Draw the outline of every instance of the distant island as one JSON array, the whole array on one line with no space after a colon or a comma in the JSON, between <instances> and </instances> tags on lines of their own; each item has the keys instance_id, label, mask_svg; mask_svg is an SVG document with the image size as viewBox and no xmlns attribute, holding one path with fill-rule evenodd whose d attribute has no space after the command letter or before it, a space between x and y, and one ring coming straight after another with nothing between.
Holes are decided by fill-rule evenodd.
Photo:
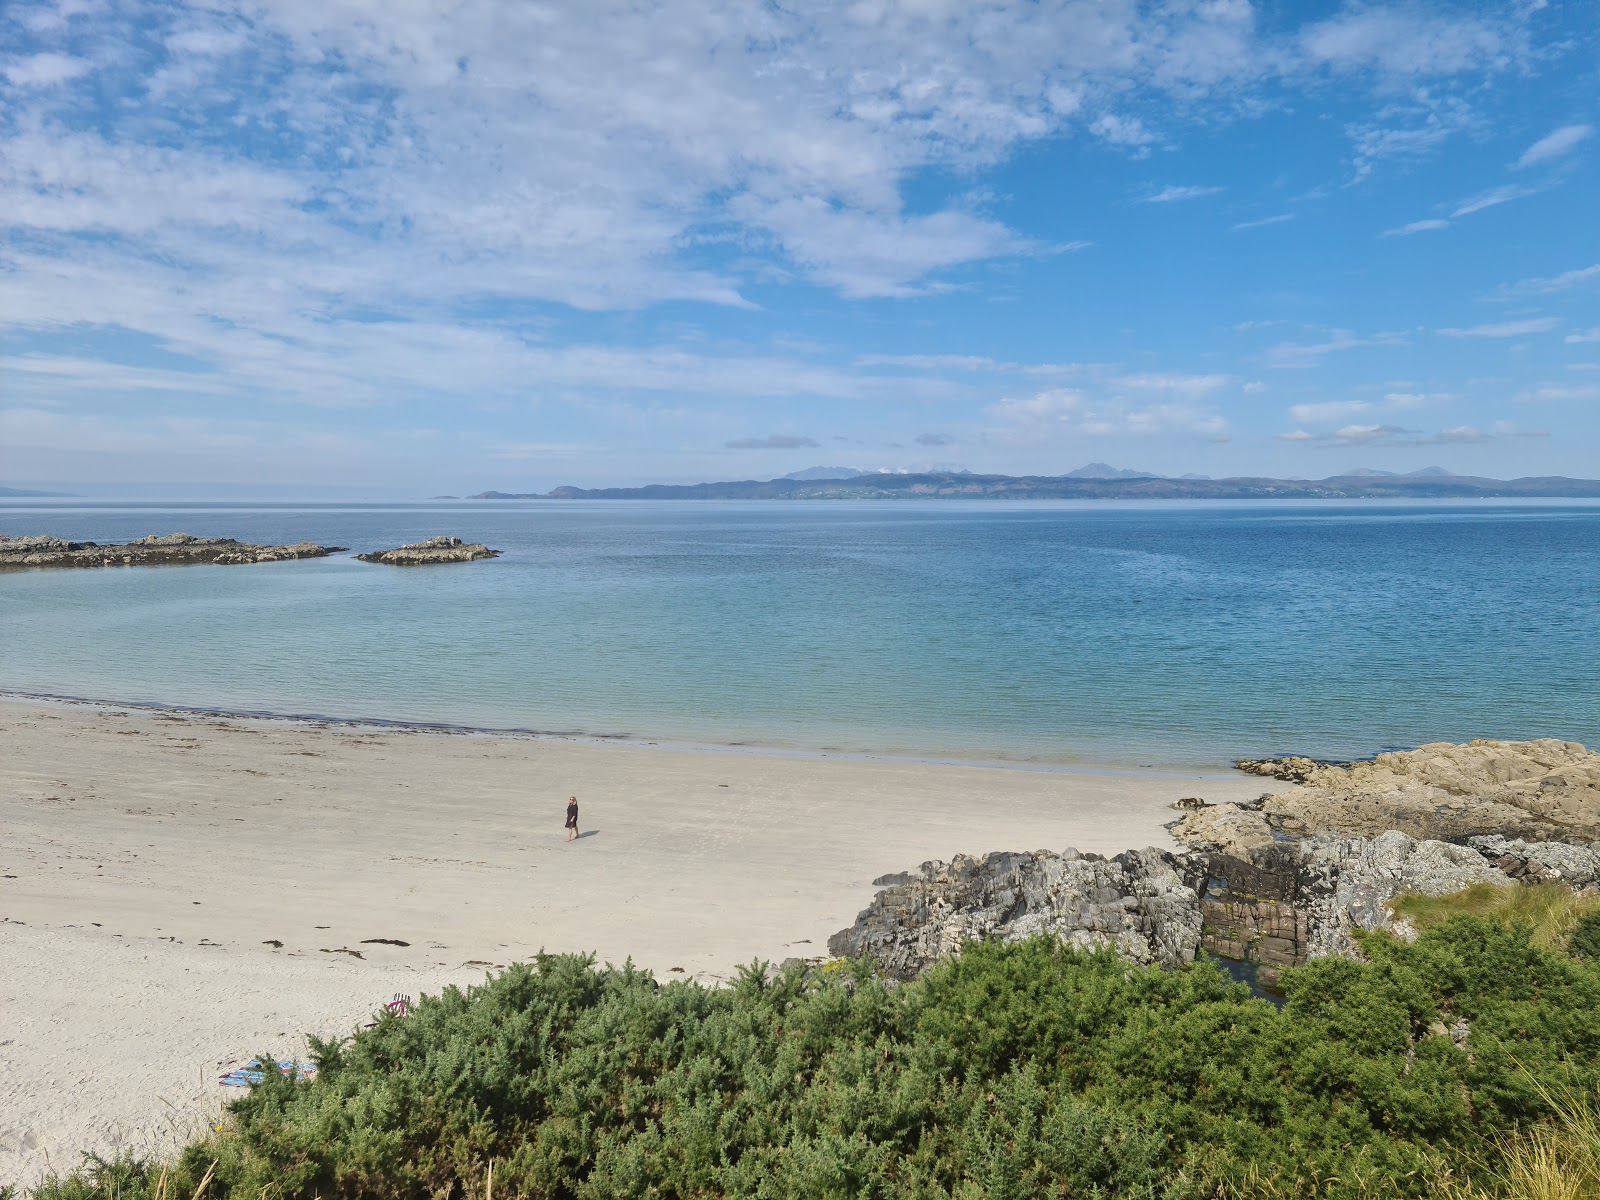
<instances>
[{"instance_id":1,"label":"distant island","mask_svg":"<svg viewBox=\"0 0 1600 1200\"><path fill-rule=\"evenodd\" d=\"M557 487L546 493L512 493L490 490L464 498L473 500L606 499L752 500L757 499L828 500L955 498L1035 499L1293 499L1600 498L1600 480L1547 476L1507 480L1455 475L1436 467L1404 474L1362 469L1318 480L1241 477L1214 479L1202 476L1166 477L1123 470L1096 463L1059 476L1011 476L952 471L920 473L858 472L851 468L814 468L766 481L747 480L683 485L655 484L636 487L599 488ZM824 470L842 472L829 478L814 473Z\"/></svg>"},{"instance_id":2,"label":"distant island","mask_svg":"<svg viewBox=\"0 0 1600 1200\"><path fill-rule=\"evenodd\" d=\"M73 498L74 494L69 493L0 487L0 497L25 498Z\"/></svg>"}]
</instances>

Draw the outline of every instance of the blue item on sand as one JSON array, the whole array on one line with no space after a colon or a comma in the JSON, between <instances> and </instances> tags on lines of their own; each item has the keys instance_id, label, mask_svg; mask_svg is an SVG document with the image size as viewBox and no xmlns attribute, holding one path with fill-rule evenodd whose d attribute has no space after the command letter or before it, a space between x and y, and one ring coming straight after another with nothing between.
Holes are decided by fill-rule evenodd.
<instances>
[{"instance_id":1,"label":"blue item on sand","mask_svg":"<svg viewBox=\"0 0 1600 1200\"><path fill-rule=\"evenodd\" d=\"M237 1068L223 1074L218 1081L220 1086L251 1087L263 1082L265 1072L259 1060L252 1059L241 1068ZM279 1060L275 1065L281 1074L305 1081L316 1075L318 1068L313 1061Z\"/></svg>"}]
</instances>

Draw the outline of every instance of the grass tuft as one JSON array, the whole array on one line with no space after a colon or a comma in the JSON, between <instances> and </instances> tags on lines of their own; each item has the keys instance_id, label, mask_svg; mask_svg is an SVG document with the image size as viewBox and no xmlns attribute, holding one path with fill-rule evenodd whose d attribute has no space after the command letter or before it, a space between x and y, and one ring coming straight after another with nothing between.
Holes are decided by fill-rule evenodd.
<instances>
[{"instance_id":1,"label":"grass tuft","mask_svg":"<svg viewBox=\"0 0 1600 1200\"><path fill-rule=\"evenodd\" d=\"M1419 929L1428 929L1454 916L1463 915L1497 921L1507 926L1528 928L1533 943L1545 950L1567 951L1579 926L1587 928L1590 915L1600 916L1600 896L1583 896L1561 883L1503 886L1481 883L1456 893L1435 897L1411 894L1396 898L1390 905L1395 913L1410 920Z\"/></svg>"}]
</instances>

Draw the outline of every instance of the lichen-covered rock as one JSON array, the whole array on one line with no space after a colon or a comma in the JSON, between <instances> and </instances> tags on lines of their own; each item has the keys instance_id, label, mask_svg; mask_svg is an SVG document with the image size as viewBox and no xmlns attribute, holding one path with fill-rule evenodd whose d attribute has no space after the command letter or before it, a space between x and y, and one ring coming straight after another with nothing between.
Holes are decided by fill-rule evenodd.
<instances>
[{"instance_id":1,"label":"lichen-covered rock","mask_svg":"<svg viewBox=\"0 0 1600 1200\"><path fill-rule=\"evenodd\" d=\"M1108 946L1133 961L1175 967L1192 961L1197 949L1257 965L1260 982L1271 986L1280 971L1317 957L1356 955L1356 932L1397 927L1389 904L1401 894L1447 895L1478 883L1518 885L1478 849L1390 832L1373 839L1321 835L1299 842L1277 842L1238 854L1198 851L1175 855L1148 848L1107 859L1074 851L993 854L925 863L918 871L880 878L883 889L852 926L829 939L828 950L837 957L869 958L894 979L913 978L969 940L1015 940L1044 933L1075 946Z\"/></svg>"},{"instance_id":2,"label":"lichen-covered rock","mask_svg":"<svg viewBox=\"0 0 1600 1200\"><path fill-rule=\"evenodd\" d=\"M1600 848L1593 844L1557 842L1531 842L1492 835L1467 838L1467 844L1507 876L1525 882L1563 882L1574 888L1590 888L1600 885Z\"/></svg>"},{"instance_id":3,"label":"lichen-covered rock","mask_svg":"<svg viewBox=\"0 0 1600 1200\"><path fill-rule=\"evenodd\" d=\"M1173 967L1192 961L1199 940L1200 920L1193 887L1182 878L1171 855L1155 850L1129 851L1110 859L1069 849L1063 852L1000 853L924 863L919 871L895 878L849 928L829 938L828 949L835 957L872 958L891 978L912 979L965 942L977 940L1015 940L1043 933L1080 947L1108 946L1133 961Z\"/></svg>"},{"instance_id":4,"label":"lichen-covered rock","mask_svg":"<svg viewBox=\"0 0 1600 1200\"><path fill-rule=\"evenodd\" d=\"M248 544L225 538L202 538L182 532L165 535L152 535L123 544L99 544L92 542L76 542L45 536L0 537L0 568L33 568L211 564L234 565L323 557L346 549L306 542L280 546Z\"/></svg>"},{"instance_id":5,"label":"lichen-covered rock","mask_svg":"<svg viewBox=\"0 0 1600 1200\"><path fill-rule=\"evenodd\" d=\"M394 565L424 565L436 563L461 562L496 557L501 553L482 544L467 544L452 536L438 536L416 543L388 550L368 552L357 556L359 560Z\"/></svg>"},{"instance_id":6,"label":"lichen-covered rock","mask_svg":"<svg viewBox=\"0 0 1600 1200\"><path fill-rule=\"evenodd\" d=\"M1389 831L1375 838L1350 838L1319 834L1296 847L1297 905L1308 915L1307 957L1350 956L1355 952L1354 932L1394 927L1390 902L1404 893L1445 896L1479 883L1515 887L1516 881L1494 867L1476 849L1434 840L1417 840L1397 831Z\"/></svg>"},{"instance_id":7,"label":"lichen-covered rock","mask_svg":"<svg viewBox=\"0 0 1600 1200\"><path fill-rule=\"evenodd\" d=\"M1261 811L1271 830L1298 837L1323 832L1370 837L1395 829L1417 838L1459 841L1475 835L1496 835L1533 841L1559 839L1600 840L1600 756L1579 743L1545 739L1522 742L1479 740L1465 744L1435 743L1411 751L1383 753L1368 763L1323 764L1302 758L1240 762L1242 770L1301 784L1296 789L1267 798Z\"/></svg>"}]
</instances>

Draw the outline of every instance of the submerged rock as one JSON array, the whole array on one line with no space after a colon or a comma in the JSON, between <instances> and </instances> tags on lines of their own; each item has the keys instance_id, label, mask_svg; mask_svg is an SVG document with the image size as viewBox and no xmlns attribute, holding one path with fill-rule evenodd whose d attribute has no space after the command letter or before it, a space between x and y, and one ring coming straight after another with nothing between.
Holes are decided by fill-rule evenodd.
<instances>
[{"instance_id":1,"label":"submerged rock","mask_svg":"<svg viewBox=\"0 0 1600 1200\"><path fill-rule=\"evenodd\" d=\"M17 537L0 536L0 567L99 567L108 566L212 564L231 565L323 557L347 549L306 542L282 546L248 544L225 538L204 538L185 533L152 535L123 544L105 544L72 541L41 535Z\"/></svg>"},{"instance_id":2,"label":"submerged rock","mask_svg":"<svg viewBox=\"0 0 1600 1200\"><path fill-rule=\"evenodd\" d=\"M388 550L368 552L356 556L363 561L399 565L424 565L433 563L460 562L496 557L501 553L482 544L465 544L458 538L451 536L437 536L420 542Z\"/></svg>"}]
</instances>

